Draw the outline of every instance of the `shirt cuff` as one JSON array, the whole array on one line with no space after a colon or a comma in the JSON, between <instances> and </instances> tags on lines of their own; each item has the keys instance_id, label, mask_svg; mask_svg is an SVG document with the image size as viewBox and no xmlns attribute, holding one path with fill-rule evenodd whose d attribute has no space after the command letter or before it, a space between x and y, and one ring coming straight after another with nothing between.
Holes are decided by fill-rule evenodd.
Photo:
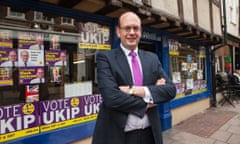
<instances>
[{"instance_id":1,"label":"shirt cuff","mask_svg":"<svg viewBox=\"0 0 240 144\"><path fill-rule=\"evenodd\" d=\"M145 95L146 96L142 99L147 103L149 103L153 104L153 99L151 94L148 88L146 87L144 87Z\"/></svg>"}]
</instances>

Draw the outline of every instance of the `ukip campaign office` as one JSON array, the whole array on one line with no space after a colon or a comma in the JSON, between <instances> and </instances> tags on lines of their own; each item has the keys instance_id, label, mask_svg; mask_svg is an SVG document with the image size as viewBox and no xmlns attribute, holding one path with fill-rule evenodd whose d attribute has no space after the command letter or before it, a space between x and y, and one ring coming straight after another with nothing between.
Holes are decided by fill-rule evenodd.
<instances>
[{"instance_id":1,"label":"ukip campaign office","mask_svg":"<svg viewBox=\"0 0 240 144\"><path fill-rule=\"evenodd\" d=\"M0 143L11 144L16 143L27 144L31 143L58 144L63 144L72 142L92 136L96 118L102 98L98 91L96 76L96 62L95 57L98 51L105 51L119 47L119 40L115 33L116 19L104 16L96 15L56 6L48 3L26 0L19 1L15 0L2 0L0 4L0 75ZM167 130L175 123L173 117L178 121L178 109L187 105L208 100L211 94L210 87L210 70L208 50L209 46L195 41L191 41L167 32L143 26L142 38L139 48L156 53L159 57L164 69L176 86L177 90L177 95L174 100L159 105L159 112L161 116L161 122L163 130ZM9 62L9 65L3 64Z\"/></svg>"}]
</instances>

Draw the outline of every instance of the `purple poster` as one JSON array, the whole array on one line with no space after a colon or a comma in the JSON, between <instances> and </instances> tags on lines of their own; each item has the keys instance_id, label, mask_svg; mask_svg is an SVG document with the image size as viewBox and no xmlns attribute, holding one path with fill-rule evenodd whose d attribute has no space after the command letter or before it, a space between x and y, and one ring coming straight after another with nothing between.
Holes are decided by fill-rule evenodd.
<instances>
[{"instance_id":1,"label":"purple poster","mask_svg":"<svg viewBox=\"0 0 240 144\"><path fill-rule=\"evenodd\" d=\"M18 66L18 59L17 50L15 49L4 48L0 48L0 67L13 67Z\"/></svg>"},{"instance_id":2,"label":"purple poster","mask_svg":"<svg viewBox=\"0 0 240 144\"><path fill-rule=\"evenodd\" d=\"M11 105L0 107L0 142L3 142L11 140L22 137L25 137L30 135L39 133L39 124L38 119L39 121L38 114L38 104L36 103L28 103L26 104L21 104Z\"/></svg>"},{"instance_id":3,"label":"purple poster","mask_svg":"<svg viewBox=\"0 0 240 144\"><path fill-rule=\"evenodd\" d=\"M12 31L6 30L0 30L0 48L13 48L12 35Z\"/></svg>"},{"instance_id":4,"label":"purple poster","mask_svg":"<svg viewBox=\"0 0 240 144\"><path fill-rule=\"evenodd\" d=\"M19 69L19 84L34 84L45 83L44 70L44 68L42 67L29 67L25 68L21 67Z\"/></svg>"},{"instance_id":5,"label":"purple poster","mask_svg":"<svg viewBox=\"0 0 240 144\"><path fill-rule=\"evenodd\" d=\"M18 47L22 49L27 49L38 50L42 50L44 49L43 42L43 34L39 33L29 32L18 32Z\"/></svg>"},{"instance_id":6,"label":"purple poster","mask_svg":"<svg viewBox=\"0 0 240 144\"><path fill-rule=\"evenodd\" d=\"M48 50L50 51L45 51L45 66L67 66L67 56L66 51L52 50Z\"/></svg>"},{"instance_id":7,"label":"purple poster","mask_svg":"<svg viewBox=\"0 0 240 144\"><path fill-rule=\"evenodd\" d=\"M106 50L110 50L110 30L109 26L103 25L97 24L99 23L89 22L79 22L79 29L80 37L79 48L86 49L84 48L91 49L97 49Z\"/></svg>"},{"instance_id":8,"label":"purple poster","mask_svg":"<svg viewBox=\"0 0 240 144\"><path fill-rule=\"evenodd\" d=\"M73 125L74 124L78 124L84 122L90 121L96 119L96 116L99 111L99 106L102 101L102 99L100 95L86 95L88 96L83 96L70 98L47 101L44 101L40 102L40 131L43 132L55 129Z\"/></svg>"},{"instance_id":9,"label":"purple poster","mask_svg":"<svg viewBox=\"0 0 240 144\"><path fill-rule=\"evenodd\" d=\"M3 86L12 86L13 84L12 69L13 68L5 67L0 67L0 87Z\"/></svg>"}]
</instances>

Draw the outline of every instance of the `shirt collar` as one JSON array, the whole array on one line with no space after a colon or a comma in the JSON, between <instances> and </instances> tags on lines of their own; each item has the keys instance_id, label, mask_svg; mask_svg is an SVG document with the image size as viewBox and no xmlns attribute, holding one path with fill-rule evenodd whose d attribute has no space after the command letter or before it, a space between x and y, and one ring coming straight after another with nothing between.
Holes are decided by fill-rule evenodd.
<instances>
[{"instance_id":1,"label":"shirt collar","mask_svg":"<svg viewBox=\"0 0 240 144\"><path fill-rule=\"evenodd\" d=\"M120 46L126 56L128 56L131 51L131 50L128 49L123 46L121 42ZM138 48L137 46L135 50L134 48L134 52L138 55Z\"/></svg>"}]
</instances>

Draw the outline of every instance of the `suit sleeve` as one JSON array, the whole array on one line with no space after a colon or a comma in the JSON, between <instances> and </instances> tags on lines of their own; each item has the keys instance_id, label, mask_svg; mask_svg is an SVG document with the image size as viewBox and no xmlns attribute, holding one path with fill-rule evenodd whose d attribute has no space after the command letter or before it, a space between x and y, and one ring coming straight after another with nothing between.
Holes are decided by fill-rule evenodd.
<instances>
[{"instance_id":1,"label":"suit sleeve","mask_svg":"<svg viewBox=\"0 0 240 144\"><path fill-rule=\"evenodd\" d=\"M98 85L101 95L103 99L103 104L105 107L126 113L130 113L135 115L139 117L143 117L146 110L146 104L143 100L142 98L137 97L129 95L124 93L118 88L119 86L119 75L117 70L115 69L119 69L116 67L118 67L116 61L114 64L114 59L110 58L106 53L107 52L99 52L97 55L97 71Z\"/></svg>"},{"instance_id":2,"label":"suit sleeve","mask_svg":"<svg viewBox=\"0 0 240 144\"><path fill-rule=\"evenodd\" d=\"M158 79L163 78L166 80L166 84L164 85L158 85L160 86L152 85L148 86L149 89L153 99L153 101L156 105L157 104L161 103L166 102L172 99L176 96L176 88L174 84L172 82L168 77L163 69L161 64L160 61L154 60L158 63L156 63L157 70L159 77L158 75Z\"/></svg>"}]
</instances>

